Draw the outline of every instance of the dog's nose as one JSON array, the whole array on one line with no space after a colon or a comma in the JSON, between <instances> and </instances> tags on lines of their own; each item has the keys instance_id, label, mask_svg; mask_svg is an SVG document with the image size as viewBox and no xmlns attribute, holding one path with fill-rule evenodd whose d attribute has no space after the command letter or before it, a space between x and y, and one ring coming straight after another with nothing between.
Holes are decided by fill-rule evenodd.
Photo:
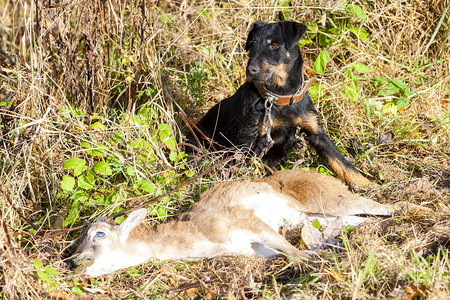
<instances>
[{"instance_id":1,"label":"dog's nose","mask_svg":"<svg viewBox=\"0 0 450 300\"><path fill-rule=\"evenodd\" d=\"M250 75L254 75L258 74L259 70L260 72L260 67L256 65L249 65L248 67L248 71Z\"/></svg>"}]
</instances>

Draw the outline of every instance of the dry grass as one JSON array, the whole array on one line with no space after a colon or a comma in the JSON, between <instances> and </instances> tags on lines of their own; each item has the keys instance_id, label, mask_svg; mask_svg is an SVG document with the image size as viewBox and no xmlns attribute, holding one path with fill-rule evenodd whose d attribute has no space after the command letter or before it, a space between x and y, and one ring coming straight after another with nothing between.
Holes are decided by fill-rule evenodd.
<instances>
[{"instance_id":1,"label":"dry grass","mask_svg":"<svg viewBox=\"0 0 450 300\"><path fill-rule=\"evenodd\" d=\"M231 299L270 298L277 299L290 295L292 299L315 298L419 298L442 299L450 295L449 235L450 231L450 4L447 0L418 1L352 1L342 8L343 1L94 1L21 1L0 0L0 175L1 185L0 296L6 299L71 298L227 298ZM320 79L320 90L314 101L333 140L354 162L357 167L383 185L377 197L390 203L405 200L431 208L434 213L402 215L342 234L342 244L333 252L323 253L323 261L309 266L293 266L283 259L268 262L246 258L227 258L189 263L156 263L86 281L73 276L62 261L80 230L54 236L53 229L74 227L101 214L114 214L173 188L217 162L218 158L210 157L200 166L193 168L174 158L181 149L185 129L177 103L195 121L212 105L233 93L245 80L246 55L243 46L248 28L254 20L276 21L281 18L313 23L334 41L323 47L319 37L309 30L310 42L302 47L307 65L312 66L319 52L325 48L332 58ZM215 172L154 205L152 222L161 222L159 216L171 216L194 200L200 189L218 181L264 175L258 162L242 164L238 172ZM112 171L98 172L91 178L87 171L75 177L77 186L66 192L59 185L64 176L73 176L73 170L63 166L72 157L83 159L90 169L98 162L106 162ZM402 91L389 95L378 94L389 83L375 84L377 76L402 82L412 93L405 96ZM356 97L351 99L346 91L355 81L347 73L356 62L366 64L372 71L356 75ZM299 150L291 159L304 158L303 167L325 169L314 156ZM381 110L382 106L402 98L407 98L408 106L396 113ZM367 41L359 38L344 26L350 22L367 31ZM346 9L351 3L361 6L367 18L364 22ZM156 190L142 188L142 179L150 182ZM164 134L160 124L170 125L168 135ZM298 234L293 232L292 243L299 242Z\"/></svg>"}]
</instances>

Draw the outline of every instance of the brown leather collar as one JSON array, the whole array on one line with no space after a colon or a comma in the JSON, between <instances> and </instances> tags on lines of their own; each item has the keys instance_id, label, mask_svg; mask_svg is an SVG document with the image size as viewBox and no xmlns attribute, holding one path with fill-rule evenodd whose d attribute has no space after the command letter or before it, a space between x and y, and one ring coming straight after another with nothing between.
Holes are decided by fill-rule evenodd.
<instances>
[{"instance_id":1,"label":"brown leather collar","mask_svg":"<svg viewBox=\"0 0 450 300\"><path fill-rule=\"evenodd\" d=\"M316 81L316 78L311 78L294 94L291 96L283 96L275 94L267 90L264 86L259 84L255 84L256 88L257 86L258 91L263 98L270 97L272 97L276 99L275 104L278 105L286 105L295 103L301 101L308 90Z\"/></svg>"}]
</instances>

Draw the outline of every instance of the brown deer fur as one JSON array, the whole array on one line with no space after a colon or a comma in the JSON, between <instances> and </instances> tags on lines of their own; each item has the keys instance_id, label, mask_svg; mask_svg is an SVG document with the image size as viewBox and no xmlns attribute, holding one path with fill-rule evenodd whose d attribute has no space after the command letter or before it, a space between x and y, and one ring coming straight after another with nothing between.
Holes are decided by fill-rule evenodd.
<instances>
[{"instance_id":1,"label":"brown deer fur","mask_svg":"<svg viewBox=\"0 0 450 300\"><path fill-rule=\"evenodd\" d=\"M146 215L147 209L136 210L120 225L110 223L101 218L91 224L84 234L76 253L79 258L94 258L94 263L86 269L85 275L99 275L146 262L153 259L171 260L208 258L227 255L261 255L268 257L282 253L294 260L305 260L310 258L308 254L292 246L278 231L280 226L296 227L318 217L326 221L340 216L346 225L355 225L367 219L355 215L391 215L395 210L392 206L380 204L352 193L339 181L327 175L306 171L293 170L277 172L266 178L249 181L240 181L220 183L209 189L200 196L200 200L176 220L169 221L154 228L141 224Z\"/></svg>"}]
</instances>

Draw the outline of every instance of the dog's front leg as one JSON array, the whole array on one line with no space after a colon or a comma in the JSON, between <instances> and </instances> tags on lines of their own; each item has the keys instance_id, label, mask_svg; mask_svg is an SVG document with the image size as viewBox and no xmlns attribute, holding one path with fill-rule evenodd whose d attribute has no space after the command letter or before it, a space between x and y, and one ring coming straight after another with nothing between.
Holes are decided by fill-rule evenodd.
<instances>
[{"instance_id":1,"label":"dog's front leg","mask_svg":"<svg viewBox=\"0 0 450 300\"><path fill-rule=\"evenodd\" d=\"M317 114L314 112L310 112L300 119L300 125L306 133L305 139L315 148L319 155L325 159L327 163L337 175L343 179L349 184L360 186L371 186L376 188L377 184L370 181L366 178L348 161L345 158L330 139L319 122Z\"/></svg>"}]
</instances>

